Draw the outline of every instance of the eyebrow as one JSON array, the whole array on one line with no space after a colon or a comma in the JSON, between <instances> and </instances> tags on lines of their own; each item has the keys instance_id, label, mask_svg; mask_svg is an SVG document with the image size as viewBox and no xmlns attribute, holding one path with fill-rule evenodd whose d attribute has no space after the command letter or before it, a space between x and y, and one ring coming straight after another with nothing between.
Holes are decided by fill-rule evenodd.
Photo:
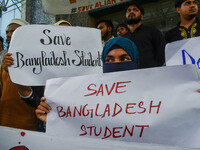
<instances>
[{"instance_id":1,"label":"eyebrow","mask_svg":"<svg viewBox=\"0 0 200 150\"><path fill-rule=\"evenodd\" d=\"M112 57L113 58L115 56L110 55L106 55L105 59L107 57Z\"/></svg>"},{"instance_id":2,"label":"eyebrow","mask_svg":"<svg viewBox=\"0 0 200 150\"><path fill-rule=\"evenodd\" d=\"M120 58L128 56L130 57L130 55L126 54L124 54L120 56Z\"/></svg>"},{"instance_id":3,"label":"eyebrow","mask_svg":"<svg viewBox=\"0 0 200 150\"><path fill-rule=\"evenodd\" d=\"M124 54L120 56L120 58L128 56L129 57L131 56L127 54ZM106 57L109 57L113 58L115 56L110 55L106 55Z\"/></svg>"}]
</instances>

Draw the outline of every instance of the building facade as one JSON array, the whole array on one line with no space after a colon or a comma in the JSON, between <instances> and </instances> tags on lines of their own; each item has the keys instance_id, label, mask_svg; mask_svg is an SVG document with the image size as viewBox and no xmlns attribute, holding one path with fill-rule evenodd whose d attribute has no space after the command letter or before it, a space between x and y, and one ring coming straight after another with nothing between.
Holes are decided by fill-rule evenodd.
<instances>
[{"instance_id":1,"label":"building facade","mask_svg":"<svg viewBox=\"0 0 200 150\"><path fill-rule=\"evenodd\" d=\"M64 19L69 21L73 26L94 27L96 22L101 19L108 19L112 21L115 27L120 23L124 23L125 19L125 13L126 3L124 3L108 7L104 7L86 12L72 14L62 15L51 15L44 13L43 9L42 8L42 0L24 0L22 3L21 14L21 18L25 19L32 24L52 24L59 20ZM174 4L174 0L142 0L142 4L140 0L135 0L137 1L144 7L145 11L144 20L143 19L143 24L157 27L159 29L163 32L168 30L173 27L178 23L179 19L179 17L175 10Z\"/></svg>"},{"instance_id":2,"label":"building facade","mask_svg":"<svg viewBox=\"0 0 200 150\"><path fill-rule=\"evenodd\" d=\"M55 15L57 16L49 15L44 13L42 7L42 1L40 0L26 0L23 4L23 9L22 18L26 19L28 21L33 24L52 24L57 21L63 19L68 20L74 26L95 27L95 24L98 20L103 19L108 19L112 21L115 27L120 23L123 23L125 19L125 11L126 3L124 3L120 5L116 5L109 7L105 7L85 12L73 14L63 15ZM151 25L155 26L162 31L166 31L171 28L175 26L179 20L179 17L175 10L174 4L174 0L144 0L142 4L141 5L143 6L145 10L145 14L143 22L146 25Z\"/></svg>"}]
</instances>

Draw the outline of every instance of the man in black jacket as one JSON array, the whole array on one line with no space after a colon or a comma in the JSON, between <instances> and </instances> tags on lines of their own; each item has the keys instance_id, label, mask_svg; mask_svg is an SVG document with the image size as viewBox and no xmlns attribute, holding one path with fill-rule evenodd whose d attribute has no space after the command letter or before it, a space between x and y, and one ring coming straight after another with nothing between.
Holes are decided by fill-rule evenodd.
<instances>
[{"instance_id":1,"label":"man in black jacket","mask_svg":"<svg viewBox=\"0 0 200 150\"><path fill-rule=\"evenodd\" d=\"M133 2L128 5L128 6L126 10L126 20L130 31L123 36L126 37L132 40L136 45L138 49L139 53L140 64L141 68L147 68L161 66L164 64L165 57L164 59L165 41L164 37L162 34L157 28L153 27L148 27L143 25L142 22L144 15L144 8L140 5L137 3Z\"/></svg>"},{"instance_id":2,"label":"man in black jacket","mask_svg":"<svg viewBox=\"0 0 200 150\"><path fill-rule=\"evenodd\" d=\"M179 40L200 36L200 22L196 16L197 16L198 12L198 4L197 0L175 0L175 6L176 10L179 15L181 20L177 25L175 28L173 28L165 33L165 38L167 43L168 43Z\"/></svg>"}]
</instances>

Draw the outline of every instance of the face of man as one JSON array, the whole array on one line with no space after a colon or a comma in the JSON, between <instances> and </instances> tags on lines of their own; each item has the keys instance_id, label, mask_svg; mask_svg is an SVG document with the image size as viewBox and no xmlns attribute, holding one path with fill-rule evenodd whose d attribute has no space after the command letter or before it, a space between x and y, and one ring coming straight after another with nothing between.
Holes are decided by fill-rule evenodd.
<instances>
[{"instance_id":1,"label":"face of man","mask_svg":"<svg viewBox=\"0 0 200 150\"><path fill-rule=\"evenodd\" d=\"M6 38L7 36L6 40L8 47L9 47L12 35L15 30L19 27L21 26L17 24L12 24L10 25L9 25L6 31Z\"/></svg>"},{"instance_id":2,"label":"face of man","mask_svg":"<svg viewBox=\"0 0 200 150\"><path fill-rule=\"evenodd\" d=\"M97 27L97 28L101 30L101 32L102 40L106 39L108 35L109 30L110 31L106 24L103 22L101 23L99 23Z\"/></svg>"},{"instance_id":3,"label":"face of man","mask_svg":"<svg viewBox=\"0 0 200 150\"><path fill-rule=\"evenodd\" d=\"M193 19L195 16L196 18L196 16L198 12L198 2L195 0L187 0L183 2L181 6L182 7L177 7L176 10L180 15L181 18L189 19Z\"/></svg>"},{"instance_id":4,"label":"face of man","mask_svg":"<svg viewBox=\"0 0 200 150\"><path fill-rule=\"evenodd\" d=\"M129 25L134 24L136 24L140 22L143 18L143 14L141 14L141 12L139 8L138 9L135 5L131 5L127 8L126 15L126 20Z\"/></svg>"},{"instance_id":5,"label":"face of man","mask_svg":"<svg viewBox=\"0 0 200 150\"><path fill-rule=\"evenodd\" d=\"M122 36L128 32L126 28L122 26L119 26L117 29L117 34L118 36Z\"/></svg>"}]
</instances>

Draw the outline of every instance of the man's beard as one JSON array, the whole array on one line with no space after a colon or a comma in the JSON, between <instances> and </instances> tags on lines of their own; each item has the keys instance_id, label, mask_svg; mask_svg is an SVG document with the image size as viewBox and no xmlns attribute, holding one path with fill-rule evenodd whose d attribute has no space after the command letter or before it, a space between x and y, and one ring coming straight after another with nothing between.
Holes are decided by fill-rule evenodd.
<instances>
[{"instance_id":1,"label":"man's beard","mask_svg":"<svg viewBox=\"0 0 200 150\"><path fill-rule=\"evenodd\" d=\"M191 14L189 17L189 19L192 19L196 17L198 15L196 14Z\"/></svg>"},{"instance_id":2,"label":"man's beard","mask_svg":"<svg viewBox=\"0 0 200 150\"><path fill-rule=\"evenodd\" d=\"M129 24L130 25L139 23L142 19L141 20L141 16L136 17L138 18L129 18L131 19L127 18L126 19L127 24Z\"/></svg>"},{"instance_id":3,"label":"man's beard","mask_svg":"<svg viewBox=\"0 0 200 150\"><path fill-rule=\"evenodd\" d=\"M107 29L104 35L102 35L102 40L107 40L108 35L108 31Z\"/></svg>"}]
</instances>

